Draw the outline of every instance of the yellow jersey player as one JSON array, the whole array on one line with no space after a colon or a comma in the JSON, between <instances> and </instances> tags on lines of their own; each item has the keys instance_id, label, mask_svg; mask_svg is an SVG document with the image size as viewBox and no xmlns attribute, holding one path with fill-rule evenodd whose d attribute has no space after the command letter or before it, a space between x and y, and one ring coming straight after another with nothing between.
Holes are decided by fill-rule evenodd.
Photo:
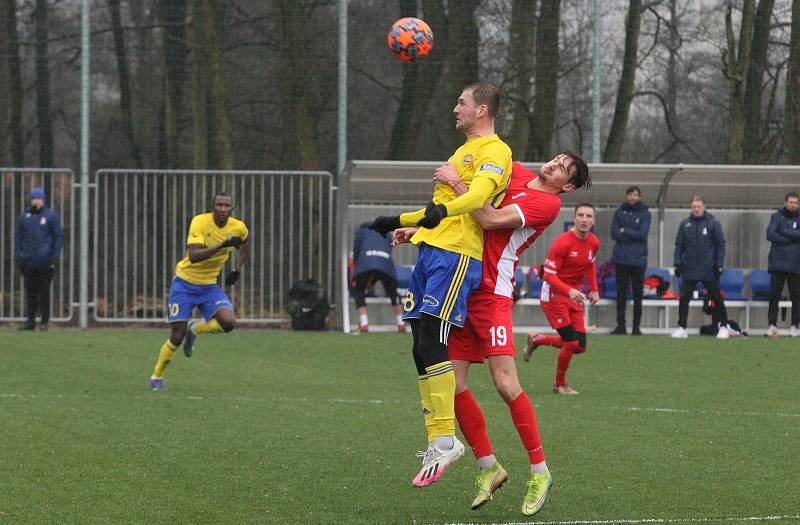
<instances>
[{"instance_id":1,"label":"yellow jersey player","mask_svg":"<svg viewBox=\"0 0 800 525\"><path fill-rule=\"evenodd\" d=\"M483 228L468 212L481 208L486 202L498 204L508 183L511 171L511 150L495 133L494 124L500 101L500 92L495 86L479 83L465 87L454 109L457 130L464 134L467 140L444 164L435 170L434 177L442 178L449 174L459 177L470 189L459 197L447 184L436 184L432 202L423 210L390 217L383 216L376 218L371 228L384 234L403 226L422 226L410 241L419 246L419 253L404 306L403 318L411 325L414 341L412 350L418 374L418 383L428 439L428 449L423 455L422 468L412 482L415 487L424 487L436 481L451 464L464 454L464 445L455 438L455 418L454 409L455 377L448 357L447 342L451 326L462 327L467 315L467 297L480 283L482 272Z\"/></svg>"},{"instance_id":2,"label":"yellow jersey player","mask_svg":"<svg viewBox=\"0 0 800 525\"><path fill-rule=\"evenodd\" d=\"M170 289L168 320L171 326L171 334L160 350L158 360L150 380L150 388L155 391L164 389L162 377L165 368L174 356L178 346L184 341L183 350L187 357L191 357L196 334L229 332L235 328L235 317L233 305L217 282L220 273L234 248L240 250L235 269L227 274L224 285L231 286L238 282L240 271L247 257L250 243L248 230L244 222L231 216L233 208L232 199L227 193L218 192L213 199L213 211L195 216L191 222L188 235L186 256L178 262ZM188 322L194 309L198 308L205 320Z\"/></svg>"}]
</instances>

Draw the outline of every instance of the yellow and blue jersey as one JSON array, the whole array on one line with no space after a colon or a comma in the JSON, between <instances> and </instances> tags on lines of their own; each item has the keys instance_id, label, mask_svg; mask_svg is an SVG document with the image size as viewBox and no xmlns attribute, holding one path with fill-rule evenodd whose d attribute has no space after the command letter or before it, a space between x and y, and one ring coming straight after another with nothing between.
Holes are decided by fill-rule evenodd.
<instances>
[{"instance_id":1,"label":"yellow and blue jersey","mask_svg":"<svg viewBox=\"0 0 800 525\"><path fill-rule=\"evenodd\" d=\"M450 164L454 165L460 177L469 186L477 177L489 177L495 182L496 188L486 201L498 207L510 179L512 159L510 147L495 135L472 138L456 150L448 160ZM411 239L411 243L418 244L425 243L445 250L469 256L480 261L482 257L483 247L483 228L469 213L445 217L437 227L432 229L421 228ZM455 200L456 194L447 184L436 184L433 195L433 203L443 204Z\"/></svg>"},{"instance_id":2,"label":"yellow and blue jersey","mask_svg":"<svg viewBox=\"0 0 800 525\"><path fill-rule=\"evenodd\" d=\"M230 216L225 225L221 228L214 222L213 213L205 213L196 216L192 219L187 240L187 245L200 245L207 247L216 245L231 237L238 237L245 241L249 234L248 230L244 222ZM188 249L185 257L177 263L175 271L176 276L189 283L201 285L216 283L219 275L234 248L228 247L221 249L207 259L193 263L189 260Z\"/></svg>"}]
</instances>

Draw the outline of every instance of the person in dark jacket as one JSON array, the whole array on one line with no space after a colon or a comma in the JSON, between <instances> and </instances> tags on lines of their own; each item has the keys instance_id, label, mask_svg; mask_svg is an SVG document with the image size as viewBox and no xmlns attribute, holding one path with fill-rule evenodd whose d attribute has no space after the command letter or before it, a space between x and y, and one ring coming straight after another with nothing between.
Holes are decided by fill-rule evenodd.
<instances>
[{"instance_id":1,"label":"person in dark jacket","mask_svg":"<svg viewBox=\"0 0 800 525\"><path fill-rule=\"evenodd\" d=\"M647 239L651 221L651 215L646 205L641 202L641 190L636 186L631 186L626 191L626 201L614 213L611 231L611 236L615 243L613 251L617 297L617 325L611 335L626 335L626 322L625 318L628 292L629 286L633 293L633 312L632 335L641 335L640 326L642 311L643 288L648 252Z\"/></svg>"},{"instance_id":2,"label":"person in dark jacket","mask_svg":"<svg viewBox=\"0 0 800 525\"><path fill-rule=\"evenodd\" d=\"M784 282L788 283L789 294L792 304L790 333L791 337L797 337L800 324L800 211L800 195L796 192L791 192L786 195L784 207L775 212L771 217L770 223L767 229L767 238L771 243L768 261L768 269L771 278L768 317L769 326L767 335L773 337L778 336L777 324L778 310L778 305L784 286Z\"/></svg>"},{"instance_id":3,"label":"person in dark jacket","mask_svg":"<svg viewBox=\"0 0 800 525\"><path fill-rule=\"evenodd\" d=\"M356 233L354 242L353 255L355 267L353 274L353 290L356 306L359 316L358 332L368 332L368 320L365 293L368 286L378 281L382 283L386 293L390 300L395 314L395 319L398 331L405 332L405 325L402 319L402 309L397 292L396 270L391 256L392 246L388 236L379 233L369 228L372 223L363 223Z\"/></svg>"},{"instance_id":4,"label":"person in dark jacket","mask_svg":"<svg viewBox=\"0 0 800 525\"><path fill-rule=\"evenodd\" d=\"M27 322L19 328L25 330L34 330L37 310L41 313L40 330L47 330L50 313L50 286L63 244L63 233L58 214L53 210L45 206L45 191L41 188L33 188L30 195L30 205L21 215L15 228L15 259L23 275L27 302Z\"/></svg>"},{"instance_id":5,"label":"person in dark jacket","mask_svg":"<svg viewBox=\"0 0 800 525\"><path fill-rule=\"evenodd\" d=\"M676 238L674 255L675 275L682 279L679 307L679 328L672 334L673 338L688 338L686 328L688 315L689 303L698 282L702 282L710 299L715 305L713 322L719 326L717 337L724 340L729 337L727 326L727 312L719 287L719 277L724 267L726 245L723 231L719 221L706 211L704 197L694 196L691 202L691 215L680 223Z\"/></svg>"}]
</instances>

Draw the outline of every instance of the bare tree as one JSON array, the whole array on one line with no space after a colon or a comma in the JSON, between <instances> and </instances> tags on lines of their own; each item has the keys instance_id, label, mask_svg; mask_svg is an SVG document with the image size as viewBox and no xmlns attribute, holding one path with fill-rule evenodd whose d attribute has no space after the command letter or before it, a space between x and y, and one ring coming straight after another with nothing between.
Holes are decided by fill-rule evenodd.
<instances>
[{"instance_id":1,"label":"bare tree","mask_svg":"<svg viewBox=\"0 0 800 525\"><path fill-rule=\"evenodd\" d=\"M788 62L786 82L785 111L785 128L787 153L789 164L800 164L800 0L793 0L792 5L791 24L790 53Z\"/></svg>"},{"instance_id":2,"label":"bare tree","mask_svg":"<svg viewBox=\"0 0 800 525\"><path fill-rule=\"evenodd\" d=\"M743 133L743 161L750 164L763 161L758 157L764 137L764 127L762 121L762 97L763 77L767 64L770 33L770 24L775 0L761 0L756 10L753 29L751 57L747 75L744 98L745 123Z\"/></svg>"},{"instance_id":3,"label":"bare tree","mask_svg":"<svg viewBox=\"0 0 800 525\"><path fill-rule=\"evenodd\" d=\"M39 137L39 161L41 167L53 167L53 130L50 109L50 78L48 48L48 0L36 0L34 12L35 40L36 90L36 108Z\"/></svg>"},{"instance_id":4,"label":"bare tree","mask_svg":"<svg viewBox=\"0 0 800 525\"><path fill-rule=\"evenodd\" d=\"M549 158L552 152L552 138L554 131L557 103L558 86L559 52L560 0L542 0L541 11L537 25L536 44L535 89L533 117L535 121L531 127L531 139L528 144L527 157L532 160L545 160Z\"/></svg>"},{"instance_id":5,"label":"bare tree","mask_svg":"<svg viewBox=\"0 0 800 525\"><path fill-rule=\"evenodd\" d=\"M755 0L744 0L738 47L735 39L732 16L732 6L728 6L725 19L727 48L723 55L723 71L728 82L730 117L730 133L728 146L727 159L728 163L741 163L743 158L743 149L745 118L745 106L744 102L749 68L751 59Z\"/></svg>"},{"instance_id":6,"label":"bare tree","mask_svg":"<svg viewBox=\"0 0 800 525\"><path fill-rule=\"evenodd\" d=\"M117 64L120 94L120 108L122 119L122 126L129 144L131 158L138 169L144 168L140 149L134 133L132 110L132 100L130 84L130 75L120 9L120 0L108 0L108 5L111 16Z\"/></svg>"},{"instance_id":7,"label":"bare tree","mask_svg":"<svg viewBox=\"0 0 800 525\"><path fill-rule=\"evenodd\" d=\"M479 80L479 64L478 60L479 52L479 35L475 12L481 0L461 0L457 9L450 9L448 21L449 48L447 70L447 96L452 101L456 99L464 87ZM453 147L463 141L463 136L457 132L451 127L449 144Z\"/></svg>"},{"instance_id":8,"label":"bare tree","mask_svg":"<svg viewBox=\"0 0 800 525\"><path fill-rule=\"evenodd\" d=\"M622 72L618 87L614 114L603 157L603 162L610 163L619 162L626 133L631 102L634 95L634 87L638 58L638 42L643 8L641 0L630 0L625 24L626 32Z\"/></svg>"},{"instance_id":9,"label":"bare tree","mask_svg":"<svg viewBox=\"0 0 800 525\"><path fill-rule=\"evenodd\" d=\"M512 7L509 48L511 80L510 96L513 106L513 118L509 144L516 159L536 160L527 155L527 150L531 131L530 126L530 117L529 100L531 96L531 86L534 69L534 55L536 19L536 0L513 0Z\"/></svg>"},{"instance_id":10,"label":"bare tree","mask_svg":"<svg viewBox=\"0 0 800 525\"><path fill-rule=\"evenodd\" d=\"M22 122L23 100L23 92L18 30L17 25L17 19L16 0L4 0L4 8L6 23L8 58L8 88L10 95L10 120L9 124L11 139L11 161L14 166L24 166L24 143Z\"/></svg>"},{"instance_id":11,"label":"bare tree","mask_svg":"<svg viewBox=\"0 0 800 525\"><path fill-rule=\"evenodd\" d=\"M186 74L187 49L186 42L186 13L187 7L186 0L158 0L161 21L164 27L163 34L164 80L164 100L161 112L161 122L160 126L162 137L159 142L161 146L160 164L169 168L177 168L180 164L179 144L180 136L180 126L179 122L182 114L184 85Z\"/></svg>"}]
</instances>

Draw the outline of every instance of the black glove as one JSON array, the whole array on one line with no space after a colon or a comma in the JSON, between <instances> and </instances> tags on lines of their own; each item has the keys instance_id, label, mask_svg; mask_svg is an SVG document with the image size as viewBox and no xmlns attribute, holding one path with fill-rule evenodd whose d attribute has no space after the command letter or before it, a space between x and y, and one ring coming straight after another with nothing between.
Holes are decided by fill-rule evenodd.
<instances>
[{"instance_id":1,"label":"black glove","mask_svg":"<svg viewBox=\"0 0 800 525\"><path fill-rule=\"evenodd\" d=\"M401 227L400 220L400 215L396 216L378 216L369 227L371 229L383 235L385 235L392 231Z\"/></svg>"},{"instance_id":2,"label":"black glove","mask_svg":"<svg viewBox=\"0 0 800 525\"><path fill-rule=\"evenodd\" d=\"M682 272L682 265L678 264L679 265L676 265L674 270L674 274L676 277L680 277Z\"/></svg>"},{"instance_id":3,"label":"black glove","mask_svg":"<svg viewBox=\"0 0 800 525\"><path fill-rule=\"evenodd\" d=\"M241 273L237 270L231 270L227 275L225 279L224 284L227 286L231 286L236 284L239 279Z\"/></svg>"},{"instance_id":4,"label":"black glove","mask_svg":"<svg viewBox=\"0 0 800 525\"><path fill-rule=\"evenodd\" d=\"M230 237L222 242L221 247L233 247L238 250L242 245L244 241L239 237Z\"/></svg>"},{"instance_id":5,"label":"black glove","mask_svg":"<svg viewBox=\"0 0 800 525\"><path fill-rule=\"evenodd\" d=\"M424 217L417 224L417 226L423 227L431 229L436 227L440 223L443 218L447 217L447 207L443 204L438 204L430 203L426 208Z\"/></svg>"}]
</instances>

